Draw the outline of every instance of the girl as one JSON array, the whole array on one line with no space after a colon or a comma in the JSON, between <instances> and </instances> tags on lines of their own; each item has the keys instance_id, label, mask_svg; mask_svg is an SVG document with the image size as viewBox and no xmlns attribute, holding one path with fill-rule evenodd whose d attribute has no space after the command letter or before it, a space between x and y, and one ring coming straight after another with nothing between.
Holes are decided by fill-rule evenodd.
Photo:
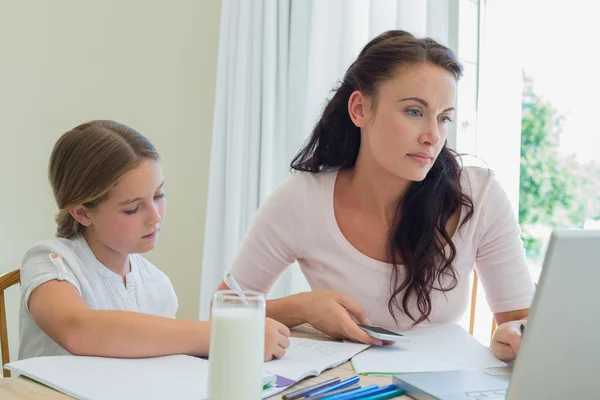
<instances>
[{"instance_id":1,"label":"girl","mask_svg":"<svg viewBox=\"0 0 600 400\"><path fill-rule=\"evenodd\" d=\"M418 39L404 31L388 31L369 42L348 70L316 125L309 141L292 162L292 168L298 172L281 185L261 207L230 270L243 288L269 292L289 264L297 260L312 289L311 293L303 293L267 302L267 314L290 327L305 322L334 337L349 338L366 343L381 344L360 330L350 315L363 324L369 322L394 330L405 331L419 324L441 324L457 322L465 313L469 297L469 277L474 267L484 286L489 304L499 325L491 349L500 359L509 360L515 357L520 339L520 320L526 318L535 289L528 271L518 225L507 197L490 171L477 168L461 168L455 153L446 146L447 130L454 113L457 82L463 69L450 50L430 39Z\"/></svg>"},{"instance_id":2,"label":"girl","mask_svg":"<svg viewBox=\"0 0 600 400\"><path fill-rule=\"evenodd\" d=\"M207 355L209 347L209 322L176 320L177 298L168 277L140 255L155 247L164 219L166 204L163 175L157 151L148 140L133 129L111 121L93 121L79 126L64 134L56 143L50 159L49 178L59 210L57 217L57 238L36 245L25 254L21 269L20 342L19 359L64 354L88 355L114 357L146 357L172 354ZM289 328L271 319L266 319L265 360L283 356L288 345Z\"/></svg>"}]
</instances>

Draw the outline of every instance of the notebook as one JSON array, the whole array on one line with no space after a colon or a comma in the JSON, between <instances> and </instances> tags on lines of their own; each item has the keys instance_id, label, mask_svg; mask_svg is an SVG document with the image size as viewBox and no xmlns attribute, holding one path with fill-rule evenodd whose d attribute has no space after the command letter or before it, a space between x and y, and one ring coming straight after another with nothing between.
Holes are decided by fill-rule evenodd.
<instances>
[{"instance_id":1,"label":"notebook","mask_svg":"<svg viewBox=\"0 0 600 400\"><path fill-rule=\"evenodd\" d=\"M399 344L388 346L372 347L353 357L351 363L356 373L366 375L382 375L412 372L445 371L463 369L482 369L490 367L503 367L507 365L495 357L488 348L482 345L460 326L452 324L433 327L418 328L406 333L412 341L408 344Z\"/></svg>"},{"instance_id":2,"label":"notebook","mask_svg":"<svg viewBox=\"0 0 600 400\"><path fill-rule=\"evenodd\" d=\"M177 355L151 358L131 359L122 359L66 355L68 356L38 357L9 363L5 367L19 374L23 375L68 395L80 399L150 399L207 399L208 361L199 358L183 355Z\"/></svg>"},{"instance_id":3,"label":"notebook","mask_svg":"<svg viewBox=\"0 0 600 400\"><path fill-rule=\"evenodd\" d=\"M370 347L364 344L343 342L329 342L298 338L290 338L291 345L287 350L285 357L265 363L265 370L278 376L276 387L269 391L264 391L264 395L271 396L284 390L288 387L306 378L313 376L317 376L325 370L337 367L347 361L360 352Z\"/></svg>"},{"instance_id":4,"label":"notebook","mask_svg":"<svg viewBox=\"0 0 600 400\"><path fill-rule=\"evenodd\" d=\"M265 363L265 370L272 373L295 381L299 381L310 376L316 376L325 370L334 368L347 361L354 356L369 347L369 345L354 343L319 341L309 339L295 338L290 338L291 346L287 351L285 357Z\"/></svg>"},{"instance_id":5,"label":"notebook","mask_svg":"<svg viewBox=\"0 0 600 400\"><path fill-rule=\"evenodd\" d=\"M77 356L38 357L7 363L6 368L76 398L85 399L150 399L203 399L207 398L208 368L209 362L204 359L183 355L176 355L150 358L130 359ZM291 345L285 357L264 364L262 399L283 391L306 377L320 374L323 370L334 367L348 360L354 355L368 347L362 344L335 342L325 342L306 339L291 338Z\"/></svg>"}]
</instances>

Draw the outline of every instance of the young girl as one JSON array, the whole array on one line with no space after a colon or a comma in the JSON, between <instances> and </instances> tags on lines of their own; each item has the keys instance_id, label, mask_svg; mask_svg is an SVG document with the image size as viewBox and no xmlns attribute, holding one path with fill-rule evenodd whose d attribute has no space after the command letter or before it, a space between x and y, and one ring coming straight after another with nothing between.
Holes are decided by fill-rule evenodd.
<instances>
[{"instance_id":1,"label":"young girl","mask_svg":"<svg viewBox=\"0 0 600 400\"><path fill-rule=\"evenodd\" d=\"M132 129L112 121L93 121L79 126L64 134L56 143L50 159L49 178L59 210L57 217L57 238L36 245L26 253L21 267L20 358L68 354L120 357L145 357L173 354L207 355L209 347L209 322L176 320L177 298L168 277L140 255L155 247L163 222L166 206L164 187L165 182L157 151L147 139ZM289 328L271 319L266 319L265 360L283 356L289 344Z\"/></svg>"},{"instance_id":2,"label":"young girl","mask_svg":"<svg viewBox=\"0 0 600 400\"><path fill-rule=\"evenodd\" d=\"M261 207L230 270L242 288L269 292L289 264L297 260L313 291L267 302L267 315L291 326L306 322L332 336L376 344L380 342L366 335L351 318L403 332L419 324L441 324L457 322L466 312L470 292L469 277L474 267L484 287L489 304L499 325L494 337L491 351L504 360L514 359L520 339L520 320L526 318L535 289L528 271L518 225L507 197L490 171L477 168L461 168L456 155L446 144L448 126L454 114L457 81L463 69L449 49L430 39L418 39L404 31L389 31L372 40L348 69L341 84L325 108L308 142L292 162L292 168L298 172L281 185Z\"/></svg>"}]
</instances>

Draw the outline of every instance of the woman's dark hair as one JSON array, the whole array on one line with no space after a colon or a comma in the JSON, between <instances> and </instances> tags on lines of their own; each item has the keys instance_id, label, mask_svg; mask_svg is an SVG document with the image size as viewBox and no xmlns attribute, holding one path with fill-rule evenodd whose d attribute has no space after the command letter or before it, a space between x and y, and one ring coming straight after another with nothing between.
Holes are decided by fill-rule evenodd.
<instances>
[{"instance_id":1,"label":"woman's dark hair","mask_svg":"<svg viewBox=\"0 0 600 400\"><path fill-rule=\"evenodd\" d=\"M391 290L388 308L393 318L397 320L394 310L405 313L416 325L428 319L432 310L430 292L434 290L445 292L457 287L458 279L452 264L456 256L456 248L446 228L449 219L463 206L467 213L461 216L461 226L473 216L473 203L470 197L462 191L460 180L462 170L457 153L449 149L445 143L439 155L424 181L412 183L404 197L398 203L388 239L388 257L393 266ZM451 50L429 38L419 39L407 32L395 30L383 33L367 44L347 71L342 81L331 99L327 104L308 141L292 161L291 166L294 170L316 173L326 170L349 168L354 166L358 155L361 139L360 129L353 123L348 112L348 102L352 93L357 90L372 98L375 109L377 100L377 90L380 84L394 77L401 67L427 63L442 67L458 80L462 73L462 67ZM414 295L420 315L412 315L408 307L409 301ZM399 262L403 262L404 274L400 273Z\"/></svg>"}]
</instances>

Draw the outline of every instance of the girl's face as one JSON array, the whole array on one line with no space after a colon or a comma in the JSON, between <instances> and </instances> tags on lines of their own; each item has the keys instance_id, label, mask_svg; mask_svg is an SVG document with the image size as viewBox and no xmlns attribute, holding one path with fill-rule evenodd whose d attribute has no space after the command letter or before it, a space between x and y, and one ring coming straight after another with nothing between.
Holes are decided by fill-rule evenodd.
<instances>
[{"instance_id":1,"label":"girl's face","mask_svg":"<svg viewBox=\"0 0 600 400\"><path fill-rule=\"evenodd\" d=\"M154 248L164 219L166 208L166 200L164 192L164 177L160 164L153 160L144 160L138 167L122 176L117 183L110 191L106 199L93 208L86 209L87 219L84 224L86 231L86 235L117 253L126 254L145 253Z\"/></svg>"}]
</instances>

